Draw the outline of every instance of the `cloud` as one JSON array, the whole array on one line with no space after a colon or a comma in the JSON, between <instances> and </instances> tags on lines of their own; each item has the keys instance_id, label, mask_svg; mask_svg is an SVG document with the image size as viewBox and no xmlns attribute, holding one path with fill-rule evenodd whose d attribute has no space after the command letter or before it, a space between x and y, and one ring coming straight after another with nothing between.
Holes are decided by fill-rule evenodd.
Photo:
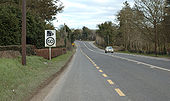
<instances>
[{"instance_id":1,"label":"cloud","mask_svg":"<svg viewBox=\"0 0 170 101\"><path fill-rule=\"evenodd\" d=\"M84 26L86 26L92 29L96 29L96 27L97 25L106 21L112 21L114 22L116 17L115 16L119 10L123 7L123 2L127 1L125 0L61 0L63 3L65 7L64 10L64 12L57 15L57 18L58 22L56 21L53 22L55 26L55 27L59 27L60 25L65 23L66 24L71 28L81 28ZM128 1L132 6L133 4L133 0L128 0Z\"/></svg>"}]
</instances>

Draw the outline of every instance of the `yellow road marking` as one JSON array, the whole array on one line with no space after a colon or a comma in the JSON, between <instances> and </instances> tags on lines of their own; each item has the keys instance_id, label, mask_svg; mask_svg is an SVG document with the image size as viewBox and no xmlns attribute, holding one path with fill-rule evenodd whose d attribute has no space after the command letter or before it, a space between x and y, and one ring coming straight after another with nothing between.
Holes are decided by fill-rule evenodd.
<instances>
[{"instance_id":1,"label":"yellow road marking","mask_svg":"<svg viewBox=\"0 0 170 101\"><path fill-rule=\"evenodd\" d=\"M99 72L104 72L101 70L99 70Z\"/></svg>"},{"instance_id":2,"label":"yellow road marking","mask_svg":"<svg viewBox=\"0 0 170 101\"><path fill-rule=\"evenodd\" d=\"M109 84L113 85L115 83L111 80L107 80Z\"/></svg>"},{"instance_id":3,"label":"yellow road marking","mask_svg":"<svg viewBox=\"0 0 170 101\"><path fill-rule=\"evenodd\" d=\"M97 66L96 66L97 69L101 68Z\"/></svg>"},{"instance_id":4,"label":"yellow road marking","mask_svg":"<svg viewBox=\"0 0 170 101\"><path fill-rule=\"evenodd\" d=\"M94 64L95 67L98 65Z\"/></svg>"},{"instance_id":5,"label":"yellow road marking","mask_svg":"<svg viewBox=\"0 0 170 101\"><path fill-rule=\"evenodd\" d=\"M93 62L90 58L89 60L92 62Z\"/></svg>"},{"instance_id":6,"label":"yellow road marking","mask_svg":"<svg viewBox=\"0 0 170 101\"><path fill-rule=\"evenodd\" d=\"M105 74L101 74L105 77L109 77Z\"/></svg>"},{"instance_id":7,"label":"yellow road marking","mask_svg":"<svg viewBox=\"0 0 170 101\"><path fill-rule=\"evenodd\" d=\"M115 89L115 90L119 95L120 96L127 96L118 88Z\"/></svg>"},{"instance_id":8,"label":"yellow road marking","mask_svg":"<svg viewBox=\"0 0 170 101\"><path fill-rule=\"evenodd\" d=\"M86 55L85 55L91 62L97 69L100 69L96 67L98 66L94 63L96 62L92 62L94 61L89 57Z\"/></svg>"}]
</instances>

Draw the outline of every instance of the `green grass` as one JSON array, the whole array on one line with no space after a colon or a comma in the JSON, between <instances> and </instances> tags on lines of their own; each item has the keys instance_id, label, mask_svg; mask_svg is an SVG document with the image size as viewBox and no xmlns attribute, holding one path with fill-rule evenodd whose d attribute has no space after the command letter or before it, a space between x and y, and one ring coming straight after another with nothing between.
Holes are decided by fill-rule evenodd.
<instances>
[{"instance_id":1,"label":"green grass","mask_svg":"<svg viewBox=\"0 0 170 101\"><path fill-rule=\"evenodd\" d=\"M155 54L151 54L139 53L134 53L127 51L117 51L120 53L125 53L137 55L141 55L154 57L166 58L170 58L170 55L159 55L155 56Z\"/></svg>"},{"instance_id":2,"label":"green grass","mask_svg":"<svg viewBox=\"0 0 170 101\"><path fill-rule=\"evenodd\" d=\"M45 59L41 57L33 56L27 56L27 66L22 66L21 63L21 57L14 59L10 59L0 58L0 101L22 101L26 98L44 81L52 75L58 71L59 71L62 66L66 63L73 53L73 52L68 51L67 54L62 55L52 59L51 61Z\"/></svg>"}]
</instances>

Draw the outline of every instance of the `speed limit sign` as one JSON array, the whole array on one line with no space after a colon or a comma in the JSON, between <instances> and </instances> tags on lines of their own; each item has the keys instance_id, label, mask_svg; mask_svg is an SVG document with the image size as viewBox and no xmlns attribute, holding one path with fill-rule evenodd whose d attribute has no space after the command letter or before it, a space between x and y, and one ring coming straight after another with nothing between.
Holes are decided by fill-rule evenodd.
<instances>
[{"instance_id":1,"label":"speed limit sign","mask_svg":"<svg viewBox=\"0 0 170 101\"><path fill-rule=\"evenodd\" d=\"M53 46L55 43L55 39L52 37L48 37L46 40L46 44L49 46Z\"/></svg>"},{"instance_id":2,"label":"speed limit sign","mask_svg":"<svg viewBox=\"0 0 170 101\"><path fill-rule=\"evenodd\" d=\"M56 47L56 31L54 30L45 30L45 47Z\"/></svg>"}]
</instances>

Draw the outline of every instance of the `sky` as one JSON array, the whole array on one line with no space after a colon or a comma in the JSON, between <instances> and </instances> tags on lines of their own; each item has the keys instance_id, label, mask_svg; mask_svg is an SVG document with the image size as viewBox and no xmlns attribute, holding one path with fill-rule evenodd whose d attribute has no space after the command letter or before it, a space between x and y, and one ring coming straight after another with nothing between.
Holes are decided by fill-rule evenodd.
<instances>
[{"instance_id":1,"label":"sky","mask_svg":"<svg viewBox=\"0 0 170 101\"><path fill-rule=\"evenodd\" d=\"M53 21L54 26L58 28L65 23L67 25L71 28L77 29L81 29L84 25L85 26L91 29L97 29L97 25L102 23L106 21L111 21L115 23L116 23L116 13L117 15L119 10L120 11L123 6L123 2L128 1L131 6L133 6L134 2L134 0L61 0L61 1L65 7L64 8L62 13L57 14L57 20Z\"/></svg>"}]
</instances>

